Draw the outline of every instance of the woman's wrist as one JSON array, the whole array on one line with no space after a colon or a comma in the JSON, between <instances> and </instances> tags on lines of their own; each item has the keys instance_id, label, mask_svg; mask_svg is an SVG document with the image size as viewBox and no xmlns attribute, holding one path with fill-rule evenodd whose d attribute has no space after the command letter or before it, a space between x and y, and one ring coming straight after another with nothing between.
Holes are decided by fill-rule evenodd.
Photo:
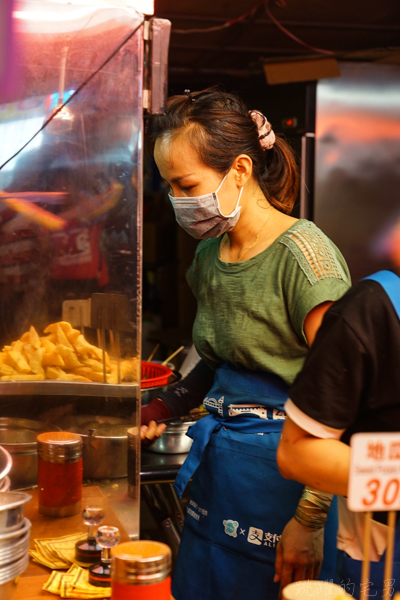
<instances>
[{"instance_id":1,"label":"woman's wrist","mask_svg":"<svg viewBox=\"0 0 400 600\"><path fill-rule=\"evenodd\" d=\"M170 409L167 404L160 399L157 398L150 401L150 403L146 405L141 408L141 425L147 425L151 420L157 421L172 417L172 413Z\"/></svg>"},{"instance_id":2,"label":"woman's wrist","mask_svg":"<svg viewBox=\"0 0 400 600\"><path fill-rule=\"evenodd\" d=\"M295 513L294 517L296 521L305 527L315 530L322 529L325 525L330 507L332 495L325 494L307 487L305 487Z\"/></svg>"},{"instance_id":3,"label":"woman's wrist","mask_svg":"<svg viewBox=\"0 0 400 600\"><path fill-rule=\"evenodd\" d=\"M307 490L318 495L323 496L331 500L333 499L334 494L323 492L322 492L319 490L308 485L306 485L303 491Z\"/></svg>"}]
</instances>

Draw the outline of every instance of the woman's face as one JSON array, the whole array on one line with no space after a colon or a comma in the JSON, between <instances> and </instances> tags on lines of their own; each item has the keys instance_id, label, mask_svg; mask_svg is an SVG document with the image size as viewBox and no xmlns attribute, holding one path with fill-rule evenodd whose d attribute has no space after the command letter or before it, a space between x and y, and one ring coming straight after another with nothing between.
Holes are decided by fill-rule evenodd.
<instances>
[{"instance_id":1,"label":"woman's face","mask_svg":"<svg viewBox=\"0 0 400 600\"><path fill-rule=\"evenodd\" d=\"M208 166L202 162L197 152L186 139L183 134L175 138L159 138L155 143L154 157L161 176L171 188L170 192L172 196L180 198L198 196L215 192L221 183L224 175ZM236 183L233 171L230 171L218 193L220 208L223 214L230 214L234 209L236 205L240 188Z\"/></svg>"}]
</instances>

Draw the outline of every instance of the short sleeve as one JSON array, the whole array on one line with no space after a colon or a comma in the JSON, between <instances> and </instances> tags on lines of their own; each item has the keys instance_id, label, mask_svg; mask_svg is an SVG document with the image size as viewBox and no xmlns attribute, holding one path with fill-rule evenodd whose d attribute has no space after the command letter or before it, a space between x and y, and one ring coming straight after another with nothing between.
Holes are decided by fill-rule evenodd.
<instances>
[{"instance_id":1,"label":"short sleeve","mask_svg":"<svg viewBox=\"0 0 400 600\"><path fill-rule=\"evenodd\" d=\"M303 327L305 318L312 309L324 302L330 301L334 302L343 296L348 290L351 284L351 278L345 261L342 255L335 245L312 222L300 221L298 227L292 227L288 233L282 238L281 243L285 245L289 251L295 266L288 269L289 275L286 279L285 285L288 302L288 308L293 326L298 336L307 343Z\"/></svg>"},{"instance_id":2,"label":"short sleeve","mask_svg":"<svg viewBox=\"0 0 400 600\"><path fill-rule=\"evenodd\" d=\"M326 314L312 346L308 354L302 370L298 375L290 391L289 395L293 403L308 416L329 427L340 430L348 429L356 419L363 394L363 387L368 377L368 355L364 347L350 326L332 307Z\"/></svg>"}]
</instances>

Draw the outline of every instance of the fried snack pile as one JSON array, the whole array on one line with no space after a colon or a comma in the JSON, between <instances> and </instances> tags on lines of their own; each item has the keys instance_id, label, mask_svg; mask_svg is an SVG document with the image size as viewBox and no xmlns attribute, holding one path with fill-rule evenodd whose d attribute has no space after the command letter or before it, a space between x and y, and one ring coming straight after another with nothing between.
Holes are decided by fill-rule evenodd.
<instances>
[{"instance_id":1,"label":"fried snack pile","mask_svg":"<svg viewBox=\"0 0 400 600\"><path fill-rule=\"evenodd\" d=\"M9 346L5 346L0 354L0 380L5 381L38 380L48 379L65 381L94 382L104 383L103 366L103 354L101 349L90 344L79 331L75 329L67 322L62 321L48 326L43 332L49 335L40 337L33 326L19 340L14 342ZM138 364L137 359L121 360L120 366L121 374L121 381L139 381ZM106 371L107 383L118 383L117 366L117 361L110 358L106 352Z\"/></svg>"}]
</instances>

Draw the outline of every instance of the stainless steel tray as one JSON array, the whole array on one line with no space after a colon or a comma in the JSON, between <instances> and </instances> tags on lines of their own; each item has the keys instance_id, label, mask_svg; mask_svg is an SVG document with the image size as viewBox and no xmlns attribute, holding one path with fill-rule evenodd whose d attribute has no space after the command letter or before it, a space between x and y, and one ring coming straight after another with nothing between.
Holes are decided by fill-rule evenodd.
<instances>
[{"instance_id":1,"label":"stainless steel tray","mask_svg":"<svg viewBox=\"0 0 400 600\"><path fill-rule=\"evenodd\" d=\"M42 381L6 381L0 382L0 396L19 395L60 395L93 396L123 398L136 397L140 387L139 383L106 384L93 382L89 383L83 382L71 382L52 380L44 380Z\"/></svg>"},{"instance_id":2,"label":"stainless steel tray","mask_svg":"<svg viewBox=\"0 0 400 600\"><path fill-rule=\"evenodd\" d=\"M20 395L56 395L67 396L71 395L82 396L93 396L123 398L135 397L141 384L133 382L117 384L108 384L93 382L88 383L84 382L72 382L52 380L32 381L27 380L25 381L0 381L0 403L1 401L1 396ZM161 391L168 389L170 385L177 383L181 378L180 372L174 371L167 385L159 387L145 388L141 390L142 396L142 403L146 404Z\"/></svg>"}]
</instances>

